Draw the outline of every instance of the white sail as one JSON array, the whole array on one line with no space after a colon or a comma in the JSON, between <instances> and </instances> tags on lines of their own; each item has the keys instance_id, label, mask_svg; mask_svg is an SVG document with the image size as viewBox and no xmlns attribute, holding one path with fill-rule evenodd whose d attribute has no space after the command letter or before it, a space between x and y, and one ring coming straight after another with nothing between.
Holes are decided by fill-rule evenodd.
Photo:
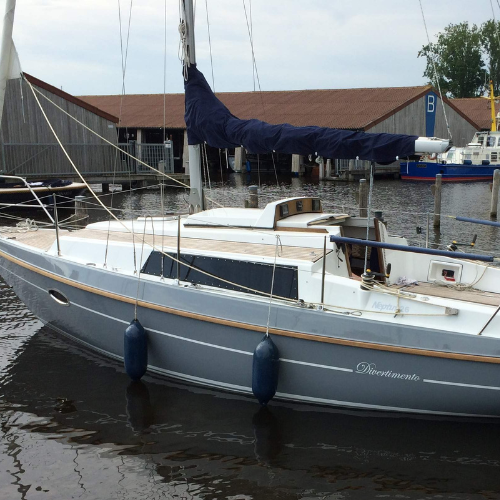
<instances>
[{"instance_id":1,"label":"white sail","mask_svg":"<svg viewBox=\"0 0 500 500\"><path fill-rule=\"evenodd\" d=\"M0 51L0 125L2 119L7 81L9 79L19 78L21 75L21 69L19 59L13 41L12 36L15 8L15 0L6 0L6 5L3 23L3 28Z\"/></svg>"}]
</instances>

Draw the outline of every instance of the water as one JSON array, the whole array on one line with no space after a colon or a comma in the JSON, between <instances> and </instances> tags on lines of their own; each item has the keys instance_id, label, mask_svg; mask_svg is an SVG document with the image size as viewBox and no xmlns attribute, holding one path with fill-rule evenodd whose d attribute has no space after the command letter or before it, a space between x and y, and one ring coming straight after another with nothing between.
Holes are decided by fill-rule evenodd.
<instances>
[{"instance_id":1,"label":"water","mask_svg":"<svg viewBox=\"0 0 500 500\"><path fill-rule=\"evenodd\" d=\"M252 398L212 391L146 375L142 384L131 384L120 363L102 357L43 327L25 308L4 283L0 282L0 499L233 499L455 499L500 499L500 434L497 422L419 418L391 414L347 411L273 402L268 411L260 409ZM417 222L416 213L432 210L432 196L428 185L378 181L374 195L374 205L383 209L390 230L419 240L414 227L422 224L422 215ZM487 219L489 208L489 189L487 184L444 186L443 212ZM270 182L261 188L265 195L321 194L327 209L355 205L355 185L314 184L295 180L279 189ZM431 230L430 240L448 242L455 238L467 239L477 231L479 249L498 252L496 229L444 220L440 235ZM113 206L153 214L158 206L158 192L149 191L139 196L114 195ZM233 176L233 186L213 184L212 198L241 205L247 179ZM172 212L184 206L184 192L169 189L164 204ZM101 211L91 212L94 221L105 217Z\"/></svg>"}]
</instances>

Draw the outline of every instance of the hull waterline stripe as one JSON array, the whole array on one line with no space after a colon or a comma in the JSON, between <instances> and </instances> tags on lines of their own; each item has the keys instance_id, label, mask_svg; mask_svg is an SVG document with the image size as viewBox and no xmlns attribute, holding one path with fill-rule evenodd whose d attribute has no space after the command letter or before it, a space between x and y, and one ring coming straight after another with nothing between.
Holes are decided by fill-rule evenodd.
<instances>
[{"instance_id":1,"label":"hull waterline stripe","mask_svg":"<svg viewBox=\"0 0 500 500\"><path fill-rule=\"evenodd\" d=\"M273 328L271 327L268 332L275 335L338 345L406 354L449 359L497 364L500 364L500 357L485 356L481 355L456 353L427 350L415 348L380 344L368 342L327 337L313 334L302 333ZM0 250L0 256L13 263L38 274L75 288L108 298L135 305L136 299L106 291L87 285L82 284L37 267ZM254 325L176 309L139 300L136 305L144 308L154 310L192 319L257 332L266 333L266 326Z\"/></svg>"},{"instance_id":2,"label":"hull waterline stripe","mask_svg":"<svg viewBox=\"0 0 500 500\"><path fill-rule=\"evenodd\" d=\"M280 358L280 362L285 362L295 364L314 367L319 368L328 369L332 370L348 372L352 373L354 370L352 369L337 367L327 365L319 364L288 359L284 358Z\"/></svg>"},{"instance_id":3,"label":"hull waterline stripe","mask_svg":"<svg viewBox=\"0 0 500 500\"><path fill-rule=\"evenodd\" d=\"M494 390L500 391L500 387L492 386L477 385L473 384L460 383L428 379L423 379L423 382L427 383L436 384L446 385L450 386L465 387L477 389L481 389Z\"/></svg>"}]
</instances>

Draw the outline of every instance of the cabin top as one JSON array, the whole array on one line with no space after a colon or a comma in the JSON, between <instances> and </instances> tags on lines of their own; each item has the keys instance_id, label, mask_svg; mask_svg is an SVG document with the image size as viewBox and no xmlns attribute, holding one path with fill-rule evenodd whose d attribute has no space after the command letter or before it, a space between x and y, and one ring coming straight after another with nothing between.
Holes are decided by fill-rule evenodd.
<instances>
[{"instance_id":1,"label":"cabin top","mask_svg":"<svg viewBox=\"0 0 500 500\"><path fill-rule=\"evenodd\" d=\"M330 223L333 221L337 222L348 217L348 214L323 214L320 198L300 197L295 197L268 203L264 209L228 208L219 208L205 211L190 215L184 221L184 226L214 226L239 227L265 229L274 229L278 227L305 227L322 222Z\"/></svg>"}]
</instances>

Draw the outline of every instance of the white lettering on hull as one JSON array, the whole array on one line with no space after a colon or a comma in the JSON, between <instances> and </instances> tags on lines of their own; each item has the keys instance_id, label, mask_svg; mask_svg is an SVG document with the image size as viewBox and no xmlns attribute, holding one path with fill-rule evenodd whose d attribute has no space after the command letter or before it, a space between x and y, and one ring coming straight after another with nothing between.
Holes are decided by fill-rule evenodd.
<instances>
[{"instance_id":1,"label":"white lettering on hull","mask_svg":"<svg viewBox=\"0 0 500 500\"><path fill-rule=\"evenodd\" d=\"M378 370L374 363L369 363L364 361L359 363L356 367L356 373L382 377L412 381L419 381L420 377L415 374L406 374L402 373L394 372L390 370Z\"/></svg>"}]
</instances>

